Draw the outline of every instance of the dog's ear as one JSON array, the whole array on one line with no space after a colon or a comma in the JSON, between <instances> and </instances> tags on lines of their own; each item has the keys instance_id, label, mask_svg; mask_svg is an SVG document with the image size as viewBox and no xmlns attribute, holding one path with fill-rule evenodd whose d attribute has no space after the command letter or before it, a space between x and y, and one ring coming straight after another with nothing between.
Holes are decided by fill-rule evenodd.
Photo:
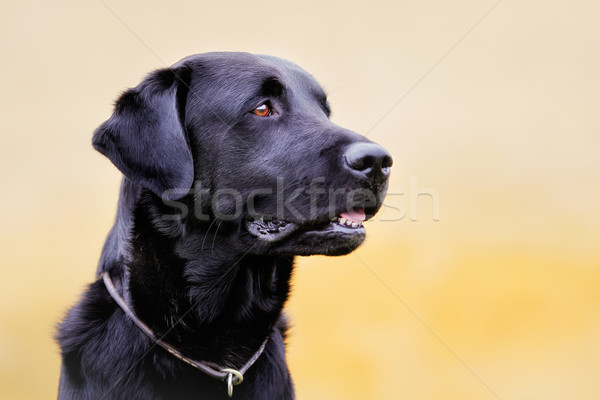
<instances>
[{"instance_id":1,"label":"dog's ear","mask_svg":"<svg viewBox=\"0 0 600 400\"><path fill-rule=\"evenodd\" d=\"M189 87L189 71L184 67L158 70L152 73L137 87L128 90L116 101L114 114L94 132L92 143L95 149L109 158L123 174L134 182L147 188L160 197L167 189L177 189L170 198L180 198L192 187L194 176L193 159L184 124L185 110L185 100Z\"/></svg>"}]
</instances>

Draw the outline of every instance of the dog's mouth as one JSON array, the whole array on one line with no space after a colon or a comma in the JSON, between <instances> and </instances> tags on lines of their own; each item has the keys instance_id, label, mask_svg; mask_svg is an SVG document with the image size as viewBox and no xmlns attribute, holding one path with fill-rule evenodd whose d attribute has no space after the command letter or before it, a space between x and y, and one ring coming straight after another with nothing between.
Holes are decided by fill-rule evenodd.
<instances>
[{"instance_id":1,"label":"dog's mouth","mask_svg":"<svg viewBox=\"0 0 600 400\"><path fill-rule=\"evenodd\" d=\"M249 233L261 241L276 245L279 250L286 253L292 253L300 255L320 254L335 255L348 253L360 245L364 240L366 231L362 223L368 219L364 208L355 208L355 209L342 212L336 217L315 222L303 223L293 222L266 217L248 217L246 227Z\"/></svg>"},{"instance_id":2,"label":"dog's mouth","mask_svg":"<svg viewBox=\"0 0 600 400\"><path fill-rule=\"evenodd\" d=\"M247 221L247 227L249 232L262 240L270 242L280 241L295 232L300 231L306 232L309 231L321 231L333 227L339 229L344 229L344 232L357 232L364 231L363 223L366 219L365 211L361 207L353 210L340 213L341 214L328 222L314 223L296 223L265 216L259 217L249 217Z\"/></svg>"}]
</instances>

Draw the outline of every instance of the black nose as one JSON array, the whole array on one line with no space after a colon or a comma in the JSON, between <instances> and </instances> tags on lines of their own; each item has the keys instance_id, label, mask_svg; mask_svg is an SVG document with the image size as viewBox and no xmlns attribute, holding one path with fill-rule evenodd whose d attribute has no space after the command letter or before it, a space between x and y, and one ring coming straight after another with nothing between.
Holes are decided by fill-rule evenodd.
<instances>
[{"instance_id":1,"label":"black nose","mask_svg":"<svg viewBox=\"0 0 600 400\"><path fill-rule=\"evenodd\" d=\"M373 179L386 180L389 175L393 161L391 156L384 148L377 144L373 143L363 143L352 144L345 152L344 157L348 166L353 170L364 175L367 178Z\"/></svg>"}]
</instances>

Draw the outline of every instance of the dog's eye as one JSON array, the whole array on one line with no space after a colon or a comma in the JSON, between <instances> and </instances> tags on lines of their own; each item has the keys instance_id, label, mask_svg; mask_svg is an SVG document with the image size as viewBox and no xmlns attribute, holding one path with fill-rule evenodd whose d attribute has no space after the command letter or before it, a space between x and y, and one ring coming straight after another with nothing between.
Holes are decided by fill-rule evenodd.
<instances>
[{"instance_id":1,"label":"dog's eye","mask_svg":"<svg viewBox=\"0 0 600 400\"><path fill-rule=\"evenodd\" d=\"M265 117L270 115L272 111L271 108L267 103L263 103L263 104L254 109L252 112L254 114L261 117Z\"/></svg>"}]
</instances>

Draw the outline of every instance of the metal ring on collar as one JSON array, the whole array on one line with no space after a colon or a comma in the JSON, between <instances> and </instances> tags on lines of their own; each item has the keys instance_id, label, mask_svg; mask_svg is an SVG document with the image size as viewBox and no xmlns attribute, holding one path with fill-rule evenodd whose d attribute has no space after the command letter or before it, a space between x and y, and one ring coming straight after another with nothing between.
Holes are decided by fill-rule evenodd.
<instances>
[{"instance_id":1,"label":"metal ring on collar","mask_svg":"<svg viewBox=\"0 0 600 400\"><path fill-rule=\"evenodd\" d=\"M220 371L227 373L227 380L228 396L232 398L233 390L233 386L239 384L243 382L243 377L242 373L237 370L229 368L224 368ZM234 375L236 379L234 382Z\"/></svg>"}]
</instances>

